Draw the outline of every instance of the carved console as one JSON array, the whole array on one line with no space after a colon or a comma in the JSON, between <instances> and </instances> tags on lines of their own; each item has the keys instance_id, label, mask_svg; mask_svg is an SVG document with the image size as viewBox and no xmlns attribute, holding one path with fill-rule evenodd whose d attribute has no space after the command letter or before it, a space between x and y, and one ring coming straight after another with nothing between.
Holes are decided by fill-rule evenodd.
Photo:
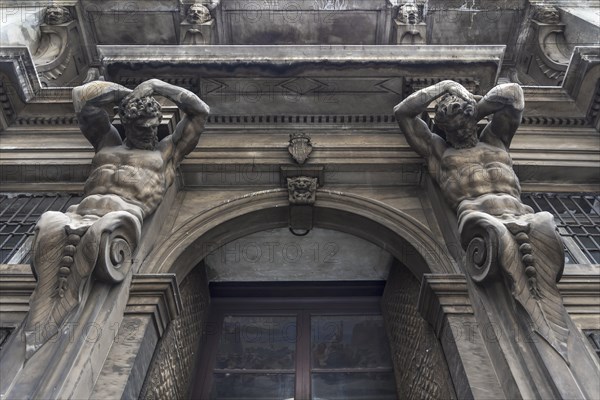
<instances>
[{"instance_id":1,"label":"carved console","mask_svg":"<svg viewBox=\"0 0 600 400\"><path fill-rule=\"evenodd\" d=\"M318 185L318 178L305 176L297 176L290 178L286 178L289 197L290 210L289 217L289 229L294 235L303 236L307 234L313 228L313 208L316 198L316 192Z\"/></svg>"},{"instance_id":2,"label":"carved console","mask_svg":"<svg viewBox=\"0 0 600 400\"><path fill-rule=\"evenodd\" d=\"M316 200L316 196L317 188L324 183L324 167L312 165L306 167L305 163L312 152L313 148L310 135L303 132L290 133L289 139L288 152L297 165L281 166L281 177L283 186L287 188L290 211L289 212L289 229L294 235L301 236L308 234L313 226L313 206Z\"/></svg>"},{"instance_id":3,"label":"carved console","mask_svg":"<svg viewBox=\"0 0 600 400\"><path fill-rule=\"evenodd\" d=\"M470 277L479 285L485 285L505 280L513 298L522 310L529 326L547 342L568 364L569 360L568 344L570 332L567 320L568 317L556 284L560 280L564 266L564 253L562 240L557 232L553 217L547 211L518 217L510 216L495 217L482 213L474 213L464 216L459 220L462 245L466 252L465 266Z\"/></svg>"},{"instance_id":4,"label":"carved console","mask_svg":"<svg viewBox=\"0 0 600 400\"><path fill-rule=\"evenodd\" d=\"M564 78L573 48L567 41L564 34L566 25L560 22L559 10L552 6L537 6L533 11L529 33L526 43L526 48L521 53L521 58L518 63L518 69L532 77L541 85L560 86Z\"/></svg>"},{"instance_id":5,"label":"carved console","mask_svg":"<svg viewBox=\"0 0 600 400\"><path fill-rule=\"evenodd\" d=\"M214 44L215 21L211 15L209 9L205 6L199 3L196 3L189 6L186 16L186 20L181 22L180 27L180 44L189 45L201 45Z\"/></svg>"},{"instance_id":6,"label":"carved console","mask_svg":"<svg viewBox=\"0 0 600 400\"><path fill-rule=\"evenodd\" d=\"M407 2L399 7L397 16L394 20L395 36L395 44L402 45L407 45L426 44L427 29L423 16L424 5L411 2Z\"/></svg>"},{"instance_id":7,"label":"carved console","mask_svg":"<svg viewBox=\"0 0 600 400\"><path fill-rule=\"evenodd\" d=\"M28 359L59 331L67 322L76 320L78 307L87 300L92 283L90 279L93 273L98 280L111 284L119 283L126 277L130 269L133 255L141 234L141 222L129 212L113 211L101 217L89 215L84 217L74 213L47 212L43 214L36 227L32 250L32 265L38 284L30 300L30 312L25 323L26 359Z\"/></svg>"},{"instance_id":8,"label":"carved console","mask_svg":"<svg viewBox=\"0 0 600 400\"><path fill-rule=\"evenodd\" d=\"M34 61L42 86L65 86L81 82L80 77L87 67L83 47L83 43L80 34L81 29L77 20L73 19L71 12L65 7L50 6L45 10L45 23L40 25L41 37L39 45L33 55Z\"/></svg>"},{"instance_id":9,"label":"carved console","mask_svg":"<svg viewBox=\"0 0 600 400\"><path fill-rule=\"evenodd\" d=\"M600 376L598 361L588 347L584 338L569 316L557 285L562 275L564 264L563 244L551 214L542 212L517 217L505 215L498 217L480 213L459 217L460 240L465 251L465 268L467 274L479 289L475 292L481 301L489 325L494 327L494 340L487 345L493 352L500 348L504 358L496 368L508 368L513 389L505 389L506 393L519 393L524 397L583 398L595 398L599 392L598 386L590 383L597 381ZM502 366L504 362L508 363L507 367Z\"/></svg>"}]
</instances>

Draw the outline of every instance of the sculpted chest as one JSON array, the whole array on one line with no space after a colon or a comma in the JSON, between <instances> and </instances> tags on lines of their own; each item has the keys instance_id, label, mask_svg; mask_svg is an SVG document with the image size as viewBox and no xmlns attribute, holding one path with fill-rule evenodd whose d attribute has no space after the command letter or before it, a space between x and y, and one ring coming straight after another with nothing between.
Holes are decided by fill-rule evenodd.
<instances>
[{"instance_id":1,"label":"sculpted chest","mask_svg":"<svg viewBox=\"0 0 600 400\"><path fill-rule=\"evenodd\" d=\"M465 169L471 168L475 166L486 168L492 168L505 167L512 168L512 160L508 152L500 148L483 143L479 143L476 147L465 149L455 149L451 148L445 151L441 160L441 167L447 171L454 171L463 173Z\"/></svg>"},{"instance_id":2,"label":"sculpted chest","mask_svg":"<svg viewBox=\"0 0 600 400\"><path fill-rule=\"evenodd\" d=\"M103 149L96 154L92 161L93 168L96 168L104 166L112 166L117 168L124 167L131 167L151 170L157 172L163 170L166 164L164 161L160 152L147 150L129 149L120 146Z\"/></svg>"}]
</instances>

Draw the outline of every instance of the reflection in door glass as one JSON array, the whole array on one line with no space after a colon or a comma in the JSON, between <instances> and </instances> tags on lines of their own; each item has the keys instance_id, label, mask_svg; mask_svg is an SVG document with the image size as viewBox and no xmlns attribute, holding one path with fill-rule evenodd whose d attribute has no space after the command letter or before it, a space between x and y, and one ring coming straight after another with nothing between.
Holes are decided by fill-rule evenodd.
<instances>
[{"instance_id":1,"label":"reflection in door glass","mask_svg":"<svg viewBox=\"0 0 600 400\"><path fill-rule=\"evenodd\" d=\"M313 316L311 323L312 353L312 367L324 369L339 368L392 368L389 346L387 340L383 323L383 318L379 316Z\"/></svg>"},{"instance_id":2,"label":"reflection in door glass","mask_svg":"<svg viewBox=\"0 0 600 400\"><path fill-rule=\"evenodd\" d=\"M217 354L216 369L295 369L296 325L295 317L282 317L226 316L223 325L223 330Z\"/></svg>"},{"instance_id":3,"label":"reflection in door glass","mask_svg":"<svg viewBox=\"0 0 600 400\"><path fill-rule=\"evenodd\" d=\"M252 399L271 400L280 400L294 397L295 387L296 318L296 316L234 316L230 315L224 317L221 336L217 350L216 365L214 370L210 398L224 400L248 400Z\"/></svg>"},{"instance_id":4,"label":"reflection in door glass","mask_svg":"<svg viewBox=\"0 0 600 400\"><path fill-rule=\"evenodd\" d=\"M312 316L311 321L311 391L313 400L356 400L360 399L369 400L396 400L396 391L389 346L385 333L382 316L354 316Z\"/></svg>"}]
</instances>

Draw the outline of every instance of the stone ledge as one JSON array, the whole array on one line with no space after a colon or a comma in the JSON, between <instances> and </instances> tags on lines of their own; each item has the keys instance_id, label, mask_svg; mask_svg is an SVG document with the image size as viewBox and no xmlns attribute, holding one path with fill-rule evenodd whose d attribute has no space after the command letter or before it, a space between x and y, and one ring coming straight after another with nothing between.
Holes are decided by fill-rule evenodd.
<instances>
[{"instance_id":1,"label":"stone ledge","mask_svg":"<svg viewBox=\"0 0 600 400\"><path fill-rule=\"evenodd\" d=\"M474 314L468 293L466 277L462 275L447 275L425 274L422 283L418 306L420 313L434 327L436 334L440 334L444 324L444 316L448 314ZM600 319L600 275L570 275L564 274L558 285L566 309L569 314L582 329L590 329L597 327L597 323Z\"/></svg>"},{"instance_id":2,"label":"stone ledge","mask_svg":"<svg viewBox=\"0 0 600 400\"><path fill-rule=\"evenodd\" d=\"M125 311L125 315L151 314L159 337L161 337L166 329L169 323L178 316L181 311L182 307L180 295L175 274L134 274L130 288L129 299Z\"/></svg>"},{"instance_id":3,"label":"stone ledge","mask_svg":"<svg viewBox=\"0 0 600 400\"><path fill-rule=\"evenodd\" d=\"M17 326L24 318L29 309L29 299L36 285L36 281L31 271L30 265L26 264L0 264L0 327L5 328L9 327L13 328Z\"/></svg>"}]
</instances>

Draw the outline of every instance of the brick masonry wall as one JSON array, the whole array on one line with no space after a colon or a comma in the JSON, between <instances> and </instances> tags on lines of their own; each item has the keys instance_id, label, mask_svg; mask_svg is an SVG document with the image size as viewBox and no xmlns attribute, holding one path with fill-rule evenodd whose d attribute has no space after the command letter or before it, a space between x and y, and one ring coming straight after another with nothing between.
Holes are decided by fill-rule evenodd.
<instances>
[{"instance_id":1,"label":"brick masonry wall","mask_svg":"<svg viewBox=\"0 0 600 400\"><path fill-rule=\"evenodd\" d=\"M456 397L442 348L431 327L418 313L417 304L420 286L418 281L407 268L397 264L391 268L382 300L382 310L391 347L397 388L398 398L403 400L417 399L421 400L448 399L455 399Z\"/></svg>"},{"instance_id":2,"label":"brick masonry wall","mask_svg":"<svg viewBox=\"0 0 600 400\"><path fill-rule=\"evenodd\" d=\"M169 326L158 344L150 366L139 398L148 400L181 399L189 398L193 369L196 363L199 344L206 320L210 296L204 270L196 268L180 283L180 290L183 309L181 313Z\"/></svg>"}]
</instances>

